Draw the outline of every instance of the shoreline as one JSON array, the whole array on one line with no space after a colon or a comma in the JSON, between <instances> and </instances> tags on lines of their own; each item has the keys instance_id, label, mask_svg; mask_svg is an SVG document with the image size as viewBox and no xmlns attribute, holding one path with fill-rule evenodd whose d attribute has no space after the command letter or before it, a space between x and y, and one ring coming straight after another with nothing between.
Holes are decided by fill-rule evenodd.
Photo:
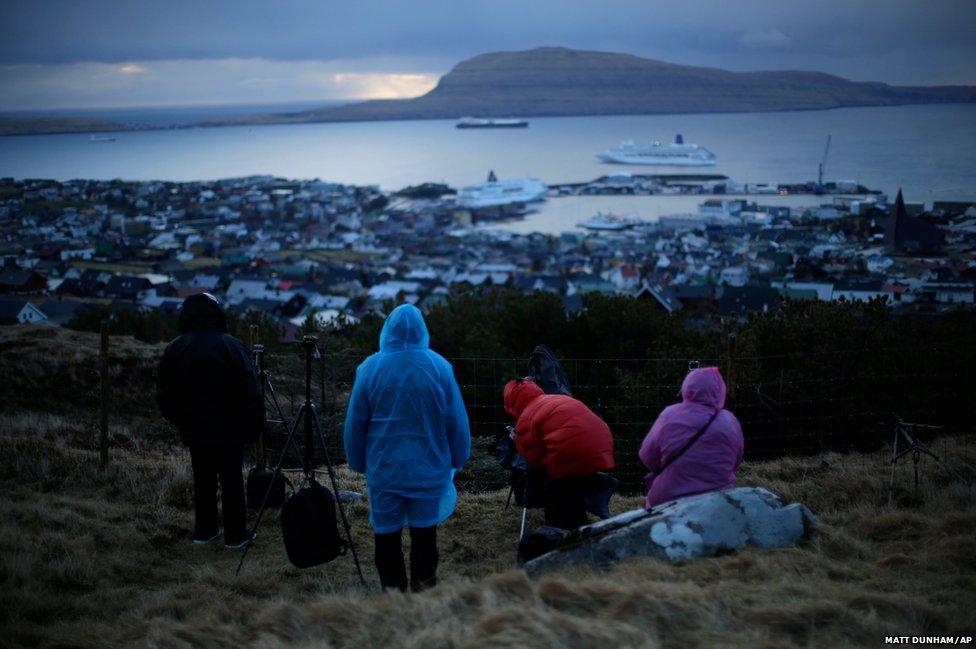
<instances>
[{"instance_id":1,"label":"shoreline","mask_svg":"<svg viewBox=\"0 0 976 649\"><path fill-rule=\"evenodd\" d=\"M32 132L5 132L2 117L0 117L0 137L7 138L100 133L105 134L156 131L181 131L197 129L211 129L233 127L256 127L319 124L395 123L399 122L438 121L456 121L459 117L430 116L424 117L403 116L394 118L384 117L301 119L293 119L288 113L256 115L250 120L245 118L238 120L210 120L196 123L159 126L151 125L141 125L109 124L110 128L39 130ZM826 108L798 108L759 110L711 110L676 112L589 112L550 114L526 114L518 116L527 120L590 117L615 117L711 115L766 114L826 112L846 109L869 108L896 108L906 106L924 106L976 104L976 101L921 101L892 104L855 104L835 106ZM25 122L50 118L24 118ZM51 118L53 122L60 119L69 120L74 118Z\"/></svg>"}]
</instances>

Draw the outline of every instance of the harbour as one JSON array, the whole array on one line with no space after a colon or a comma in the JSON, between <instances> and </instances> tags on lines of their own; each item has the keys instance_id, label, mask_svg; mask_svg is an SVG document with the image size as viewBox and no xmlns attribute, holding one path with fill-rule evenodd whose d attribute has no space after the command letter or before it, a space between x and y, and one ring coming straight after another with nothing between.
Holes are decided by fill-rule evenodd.
<instances>
[{"instance_id":1,"label":"harbour","mask_svg":"<svg viewBox=\"0 0 976 649\"><path fill-rule=\"evenodd\" d=\"M255 175L270 175L377 186L390 191L427 182L443 182L457 189L483 181L491 169L501 178L537 178L549 185L585 182L615 173L633 172L636 167L603 163L594 154L624 139L645 140L677 132L715 152L717 162L706 172L745 183L802 183L815 179L828 133L833 136L827 177L852 181L893 195L900 186L909 201L926 201L976 198L976 150L958 143L976 141L976 105L957 104L771 113L534 118L529 129L456 129L454 120L243 126L129 132L99 135L117 138L113 143L92 143L87 134L0 137L0 177L67 179L76 178L191 181ZM660 174L683 173L678 169L659 167Z\"/></svg>"}]
</instances>

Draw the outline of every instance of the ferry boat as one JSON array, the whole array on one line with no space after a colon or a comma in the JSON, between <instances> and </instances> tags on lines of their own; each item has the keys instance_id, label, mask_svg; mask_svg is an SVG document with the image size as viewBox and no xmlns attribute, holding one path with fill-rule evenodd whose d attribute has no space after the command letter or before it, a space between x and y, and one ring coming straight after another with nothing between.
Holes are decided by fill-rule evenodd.
<instances>
[{"instance_id":1,"label":"ferry boat","mask_svg":"<svg viewBox=\"0 0 976 649\"><path fill-rule=\"evenodd\" d=\"M471 128L524 128L528 127L529 122L526 120L511 118L486 118L464 117L457 121L456 128L462 129Z\"/></svg>"},{"instance_id":2,"label":"ferry boat","mask_svg":"<svg viewBox=\"0 0 976 649\"><path fill-rule=\"evenodd\" d=\"M498 180L495 173L491 171L486 182L462 188L458 191L456 199L457 205L464 208L473 209L521 203L526 203L544 200L548 190L547 185L538 179L530 178Z\"/></svg>"},{"instance_id":3,"label":"ferry boat","mask_svg":"<svg viewBox=\"0 0 976 649\"><path fill-rule=\"evenodd\" d=\"M683 166L712 166L716 164L716 155L709 150L696 144L686 144L681 134L677 134L674 144L663 144L656 141L647 145L638 144L633 141L625 141L615 147L596 155L599 159L605 162L621 164Z\"/></svg>"},{"instance_id":4,"label":"ferry boat","mask_svg":"<svg viewBox=\"0 0 976 649\"><path fill-rule=\"evenodd\" d=\"M89 140L91 142L115 142L117 138L113 137L101 136L97 136L91 133Z\"/></svg>"},{"instance_id":5,"label":"ferry boat","mask_svg":"<svg viewBox=\"0 0 976 649\"><path fill-rule=\"evenodd\" d=\"M618 231L628 229L633 227L639 223L637 220L627 219L611 214L598 213L598 214L585 221L578 224L578 227L596 231Z\"/></svg>"}]
</instances>

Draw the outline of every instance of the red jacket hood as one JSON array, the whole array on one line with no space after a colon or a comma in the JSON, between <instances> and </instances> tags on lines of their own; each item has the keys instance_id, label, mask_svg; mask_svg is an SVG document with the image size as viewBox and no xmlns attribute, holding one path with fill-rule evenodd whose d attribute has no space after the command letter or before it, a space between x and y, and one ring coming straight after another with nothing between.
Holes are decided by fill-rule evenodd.
<instances>
[{"instance_id":1,"label":"red jacket hood","mask_svg":"<svg viewBox=\"0 0 976 649\"><path fill-rule=\"evenodd\" d=\"M726 395L726 385L717 367L704 367L692 371L684 378L681 388L682 401L696 403L717 410L724 408Z\"/></svg>"},{"instance_id":2,"label":"red jacket hood","mask_svg":"<svg viewBox=\"0 0 976 649\"><path fill-rule=\"evenodd\" d=\"M518 419L527 406L534 400L544 394L544 391L533 381L526 379L520 382L516 380L509 381L504 388L503 399L506 412L511 416Z\"/></svg>"}]
</instances>

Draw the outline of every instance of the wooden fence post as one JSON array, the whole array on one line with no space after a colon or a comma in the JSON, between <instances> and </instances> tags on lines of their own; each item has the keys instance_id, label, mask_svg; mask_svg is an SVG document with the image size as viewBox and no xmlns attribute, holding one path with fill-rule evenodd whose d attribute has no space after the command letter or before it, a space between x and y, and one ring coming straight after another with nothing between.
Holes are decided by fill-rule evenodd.
<instances>
[{"instance_id":1,"label":"wooden fence post","mask_svg":"<svg viewBox=\"0 0 976 649\"><path fill-rule=\"evenodd\" d=\"M100 459L100 467L105 468L108 463L108 419L109 397L109 338L108 321L102 321L100 332L100 406L99 419L100 439L99 443Z\"/></svg>"}]
</instances>

